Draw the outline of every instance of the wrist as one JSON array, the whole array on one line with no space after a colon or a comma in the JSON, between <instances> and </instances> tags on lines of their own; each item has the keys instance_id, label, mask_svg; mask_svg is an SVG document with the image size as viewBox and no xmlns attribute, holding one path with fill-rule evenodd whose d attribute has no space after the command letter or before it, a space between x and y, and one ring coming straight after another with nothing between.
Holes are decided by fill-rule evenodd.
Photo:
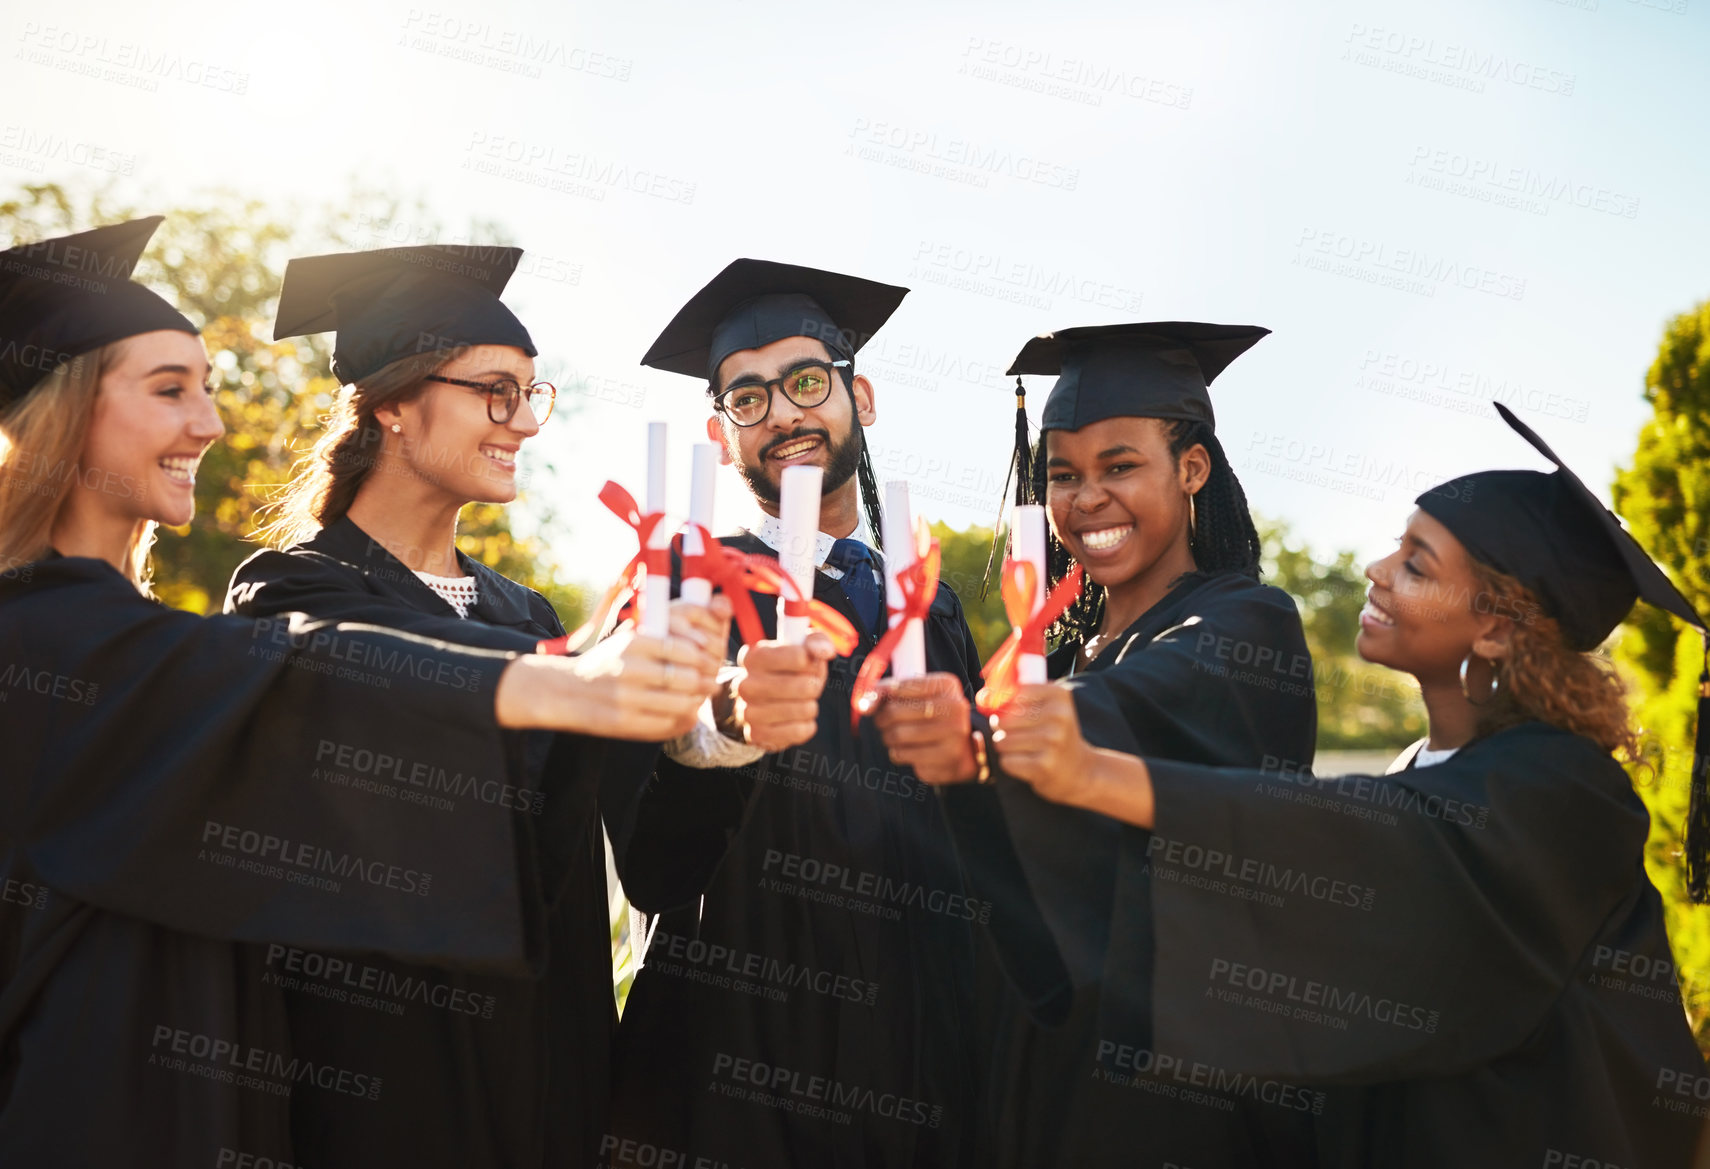
<instances>
[{"instance_id":1,"label":"wrist","mask_svg":"<svg viewBox=\"0 0 1710 1169\"><path fill-rule=\"evenodd\" d=\"M743 724L738 715L738 704L736 690L737 683L742 674L733 672L729 677L722 677L709 698L714 725L722 736L740 743L746 741Z\"/></svg>"}]
</instances>

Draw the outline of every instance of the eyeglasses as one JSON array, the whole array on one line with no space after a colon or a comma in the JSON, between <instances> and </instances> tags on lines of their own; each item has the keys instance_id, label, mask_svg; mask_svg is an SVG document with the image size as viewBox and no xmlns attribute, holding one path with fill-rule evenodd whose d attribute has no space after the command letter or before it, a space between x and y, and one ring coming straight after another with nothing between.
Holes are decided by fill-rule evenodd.
<instances>
[{"instance_id":1,"label":"eyeglasses","mask_svg":"<svg viewBox=\"0 0 1710 1169\"><path fill-rule=\"evenodd\" d=\"M526 393L529 406L537 424L543 424L551 414L556 399L556 389L551 383L542 381L524 387L514 379L504 378L488 383L429 374L425 380L460 386L484 392L487 396L487 410L490 420L498 424L508 423L514 416Z\"/></svg>"},{"instance_id":2,"label":"eyeglasses","mask_svg":"<svg viewBox=\"0 0 1710 1169\"><path fill-rule=\"evenodd\" d=\"M714 409L726 415L738 427L752 427L762 422L769 416L774 392L781 388L793 405L805 410L824 404L829 396L833 379L831 370L851 367L850 360L829 362L812 361L800 364L778 378L763 381L758 379L738 383L716 396L713 401Z\"/></svg>"}]
</instances>

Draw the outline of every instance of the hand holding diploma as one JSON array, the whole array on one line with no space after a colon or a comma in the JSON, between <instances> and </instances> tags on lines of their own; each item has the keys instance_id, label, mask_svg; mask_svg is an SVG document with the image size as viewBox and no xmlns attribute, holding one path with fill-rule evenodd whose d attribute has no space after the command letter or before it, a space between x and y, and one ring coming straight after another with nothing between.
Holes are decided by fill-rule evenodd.
<instances>
[{"instance_id":1,"label":"hand holding diploma","mask_svg":"<svg viewBox=\"0 0 1710 1169\"><path fill-rule=\"evenodd\" d=\"M707 607L678 603L668 610L669 633L664 639L642 635L627 620L609 637L578 657L529 654L510 661L501 676L495 696L496 719L504 727L544 729L647 742L667 741L691 730L700 707L717 686L731 611L727 598L715 597Z\"/></svg>"},{"instance_id":2,"label":"hand holding diploma","mask_svg":"<svg viewBox=\"0 0 1710 1169\"><path fill-rule=\"evenodd\" d=\"M1082 736L1071 690L1058 684L1029 684L1020 686L1008 703L991 716L991 746L1005 775L1029 784L1043 799L1098 812L1149 830L1154 820L1153 792L1149 770L1139 756L1091 746Z\"/></svg>"},{"instance_id":3,"label":"hand holding diploma","mask_svg":"<svg viewBox=\"0 0 1710 1169\"><path fill-rule=\"evenodd\" d=\"M935 785L973 781L979 770L970 734L971 707L958 677L947 673L929 673L917 677L885 679L878 684L878 704L872 717L894 762L912 767L920 781Z\"/></svg>"},{"instance_id":4,"label":"hand holding diploma","mask_svg":"<svg viewBox=\"0 0 1710 1169\"><path fill-rule=\"evenodd\" d=\"M814 630L798 645L777 641L765 641L743 647L738 656L739 671L714 698L714 706L720 727L727 735L772 753L809 741L817 731L820 699L827 679L827 664L837 653L829 637Z\"/></svg>"}]
</instances>

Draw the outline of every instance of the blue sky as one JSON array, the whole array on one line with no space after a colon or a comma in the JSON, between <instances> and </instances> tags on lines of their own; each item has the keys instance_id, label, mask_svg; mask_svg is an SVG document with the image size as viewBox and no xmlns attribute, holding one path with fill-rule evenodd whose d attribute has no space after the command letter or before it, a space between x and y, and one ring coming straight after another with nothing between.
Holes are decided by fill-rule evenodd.
<instances>
[{"instance_id":1,"label":"blue sky","mask_svg":"<svg viewBox=\"0 0 1710 1169\"><path fill-rule=\"evenodd\" d=\"M25 0L0 19L0 180L83 180L116 170L127 188L178 203L217 182L273 199L337 196L350 179L424 198L445 225L495 218L532 254L507 294L559 380L585 379L576 409L537 438L564 472L532 486L574 517L576 576L598 582L627 557L626 529L592 508L608 476L639 490L647 420L670 422L678 509L706 407L698 384L635 364L679 303L738 255L846 270L915 289L861 362L877 388L880 419L868 434L881 478L910 477L919 510L957 526L992 521L1013 417L1003 367L1029 336L1056 328L1131 320L1193 319L1266 325L1275 331L1213 386L1220 435L1257 511L1282 518L1320 550L1382 551L1423 487L1472 468L1539 464L1483 403L1500 395L1596 486L1633 453L1643 377L1666 319L1710 295L1709 166L1702 120L1710 105L1710 0L1510 0L1344 4L631 5L305 3L147 6ZM721 527L751 516L737 478L721 478ZM372 224L376 244L417 242L424 224Z\"/></svg>"}]
</instances>

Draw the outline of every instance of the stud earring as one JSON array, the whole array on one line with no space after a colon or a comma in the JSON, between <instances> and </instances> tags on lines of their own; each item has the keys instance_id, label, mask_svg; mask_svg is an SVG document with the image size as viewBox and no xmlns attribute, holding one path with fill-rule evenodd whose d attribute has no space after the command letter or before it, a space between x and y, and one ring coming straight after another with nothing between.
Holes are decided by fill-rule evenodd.
<instances>
[{"instance_id":1,"label":"stud earring","mask_svg":"<svg viewBox=\"0 0 1710 1169\"><path fill-rule=\"evenodd\" d=\"M397 423L391 424L391 429L393 433L401 433L401 425Z\"/></svg>"}]
</instances>

